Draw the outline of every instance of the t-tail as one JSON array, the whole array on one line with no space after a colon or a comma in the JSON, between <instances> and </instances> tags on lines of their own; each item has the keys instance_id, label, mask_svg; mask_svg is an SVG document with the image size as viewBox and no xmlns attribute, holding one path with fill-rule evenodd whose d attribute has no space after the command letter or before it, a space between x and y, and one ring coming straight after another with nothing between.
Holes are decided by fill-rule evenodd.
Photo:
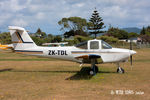
<instances>
[{"instance_id":1,"label":"t-tail","mask_svg":"<svg viewBox=\"0 0 150 100\"><path fill-rule=\"evenodd\" d=\"M34 50L38 47L31 38L25 29L21 27L13 26L9 26L10 33L13 45L15 51L21 51Z\"/></svg>"}]
</instances>

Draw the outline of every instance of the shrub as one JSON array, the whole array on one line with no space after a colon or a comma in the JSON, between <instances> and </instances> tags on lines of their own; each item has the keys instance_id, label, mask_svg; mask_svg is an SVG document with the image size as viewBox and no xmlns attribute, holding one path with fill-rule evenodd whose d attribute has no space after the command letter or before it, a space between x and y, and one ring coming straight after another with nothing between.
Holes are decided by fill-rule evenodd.
<instances>
[{"instance_id":1,"label":"shrub","mask_svg":"<svg viewBox=\"0 0 150 100\"><path fill-rule=\"evenodd\" d=\"M74 39L76 39L80 42L82 42L90 40L91 38L78 35L77 36L76 35Z\"/></svg>"},{"instance_id":2,"label":"shrub","mask_svg":"<svg viewBox=\"0 0 150 100\"><path fill-rule=\"evenodd\" d=\"M111 43L118 43L119 40L116 38L109 36L99 36L101 37L97 37L97 39L100 39L106 42Z\"/></svg>"}]
</instances>

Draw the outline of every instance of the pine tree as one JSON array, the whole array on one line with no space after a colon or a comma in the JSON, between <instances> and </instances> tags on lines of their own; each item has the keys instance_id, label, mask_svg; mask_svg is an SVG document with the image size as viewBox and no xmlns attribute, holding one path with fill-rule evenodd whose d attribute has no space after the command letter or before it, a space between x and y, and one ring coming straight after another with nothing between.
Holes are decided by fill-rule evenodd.
<instances>
[{"instance_id":1,"label":"pine tree","mask_svg":"<svg viewBox=\"0 0 150 100\"><path fill-rule=\"evenodd\" d=\"M143 27L140 33L140 35L145 35L146 33L146 31L144 27Z\"/></svg>"},{"instance_id":2,"label":"pine tree","mask_svg":"<svg viewBox=\"0 0 150 100\"><path fill-rule=\"evenodd\" d=\"M43 38L46 37L46 33L45 32L41 32L43 31L39 28L38 28L36 33L35 33L37 37Z\"/></svg>"},{"instance_id":3,"label":"pine tree","mask_svg":"<svg viewBox=\"0 0 150 100\"><path fill-rule=\"evenodd\" d=\"M88 29L90 30L90 34L93 35L94 33L95 37L96 39L97 34L98 34L105 32L100 30L104 28L105 28L102 17L100 17L98 11L97 12L96 7L94 11L95 12L93 12L91 17L89 21L91 22L91 24Z\"/></svg>"},{"instance_id":4,"label":"pine tree","mask_svg":"<svg viewBox=\"0 0 150 100\"><path fill-rule=\"evenodd\" d=\"M40 28L38 28L36 33L41 33L42 32Z\"/></svg>"}]
</instances>

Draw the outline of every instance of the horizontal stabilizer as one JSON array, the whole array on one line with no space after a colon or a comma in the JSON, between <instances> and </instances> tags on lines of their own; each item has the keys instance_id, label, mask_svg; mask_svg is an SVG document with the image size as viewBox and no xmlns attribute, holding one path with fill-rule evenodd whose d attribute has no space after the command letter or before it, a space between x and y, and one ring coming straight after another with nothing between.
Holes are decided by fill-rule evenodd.
<instances>
[{"instance_id":1,"label":"horizontal stabilizer","mask_svg":"<svg viewBox=\"0 0 150 100\"><path fill-rule=\"evenodd\" d=\"M20 31L24 31L24 28L15 26L9 26L8 29L11 30Z\"/></svg>"}]
</instances>

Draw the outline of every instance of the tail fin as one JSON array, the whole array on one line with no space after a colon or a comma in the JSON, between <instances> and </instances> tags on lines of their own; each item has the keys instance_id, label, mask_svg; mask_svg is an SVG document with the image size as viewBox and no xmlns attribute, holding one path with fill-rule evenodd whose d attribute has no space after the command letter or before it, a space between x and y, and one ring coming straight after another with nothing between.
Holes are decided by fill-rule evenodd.
<instances>
[{"instance_id":1,"label":"tail fin","mask_svg":"<svg viewBox=\"0 0 150 100\"><path fill-rule=\"evenodd\" d=\"M26 50L30 48L34 48L37 47L37 46L31 38L24 28L15 26L9 26L10 34L11 36L14 49L15 50Z\"/></svg>"}]
</instances>

